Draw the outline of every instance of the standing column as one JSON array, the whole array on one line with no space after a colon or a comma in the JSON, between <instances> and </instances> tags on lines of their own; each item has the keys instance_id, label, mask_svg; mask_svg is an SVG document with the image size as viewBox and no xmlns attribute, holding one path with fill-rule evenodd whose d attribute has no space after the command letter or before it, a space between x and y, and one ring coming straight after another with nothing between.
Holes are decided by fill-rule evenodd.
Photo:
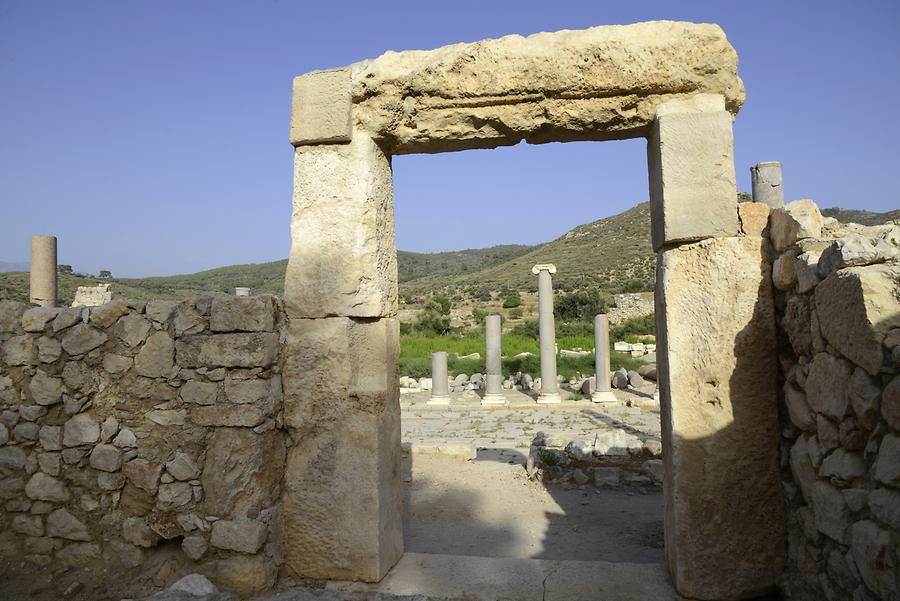
<instances>
[{"instance_id":1,"label":"standing column","mask_svg":"<svg viewBox=\"0 0 900 601\"><path fill-rule=\"evenodd\" d=\"M782 183L782 167L780 162L776 161L759 162L750 168L751 174L752 193L753 201L765 204L772 208L779 208L784 206L784 195Z\"/></svg>"},{"instance_id":2,"label":"standing column","mask_svg":"<svg viewBox=\"0 0 900 601\"><path fill-rule=\"evenodd\" d=\"M448 356L446 352L434 352L432 355L432 367L431 371L432 379L432 390L430 399L426 403L430 405L450 405L447 360Z\"/></svg>"},{"instance_id":3,"label":"standing column","mask_svg":"<svg viewBox=\"0 0 900 601\"><path fill-rule=\"evenodd\" d=\"M555 329L555 324L553 312L553 292L551 275L557 272L554 264L537 264L532 269L532 273L538 275L539 305L539 328L540 348L541 388L537 403L560 403L561 399L558 390L556 358Z\"/></svg>"},{"instance_id":4,"label":"standing column","mask_svg":"<svg viewBox=\"0 0 900 601\"><path fill-rule=\"evenodd\" d=\"M30 285L30 301L33 305L55 307L57 302L57 238L53 236L33 236L31 240Z\"/></svg>"},{"instance_id":5,"label":"standing column","mask_svg":"<svg viewBox=\"0 0 900 601\"><path fill-rule=\"evenodd\" d=\"M507 402L502 390L501 333L501 315L487 315L485 322L486 346L486 383L485 394L482 400L482 404L503 404Z\"/></svg>"},{"instance_id":6,"label":"standing column","mask_svg":"<svg viewBox=\"0 0 900 601\"><path fill-rule=\"evenodd\" d=\"M596 403L616 400L611 387L610 368L609 332L607 315L595 315L594 326L595 354L595 390L592 396L592 401Z\"/></svg>"}]
</instances>

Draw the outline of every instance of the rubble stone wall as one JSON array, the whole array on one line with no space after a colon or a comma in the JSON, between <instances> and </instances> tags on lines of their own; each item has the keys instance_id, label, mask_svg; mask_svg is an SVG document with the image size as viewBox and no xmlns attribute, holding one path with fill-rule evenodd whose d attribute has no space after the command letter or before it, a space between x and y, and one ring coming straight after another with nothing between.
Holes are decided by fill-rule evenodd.
<instances>
[{"instance_id":1,"label":"rubble stone wall","mask_svg":"<svg viewBox=\"0 0 900 601\"><path fill-rule=\"evenodd\" d=\"M795 600L884 600L900 598L900 566L897 555L900 545L900 374L900 227L891 225L864 227L823 218L812 201L797 201L772 212L767 225L774 249L772 277L776 288L781 374L781 463L786 504L787 550L788 562L783 585L788 598Z\"/></svg>"},{"instance_id":2,"label":"rubble stone wall","mask_svg":"<svg viewBox=\"0 0 900 601\"><path fill-rule=\"evenodd\" d=\"M103 562L126 572L153 561L154 554L172 553L232 592L249 593L272 586L280 560L280 497L288 437L282 427L281 336L283 313L276 297L246 298L199 297L186 302L116 300L97 307L60 308L31 307L11 301L0 301L0 555L36 568L58 562L80 566Z\"/></svg>"}]
</instances>

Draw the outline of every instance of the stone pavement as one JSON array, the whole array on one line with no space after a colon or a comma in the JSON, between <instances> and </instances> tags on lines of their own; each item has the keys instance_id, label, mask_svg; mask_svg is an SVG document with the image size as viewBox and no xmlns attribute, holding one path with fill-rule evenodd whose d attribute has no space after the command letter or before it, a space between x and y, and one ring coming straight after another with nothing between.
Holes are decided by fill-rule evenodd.
<instances>
[{"instance_id":1,"label":"stone pavement","mask_svg":"<svg viewBox=\"0 0 900 601\"><path fill-rule=\"evenodd\" d=\"M451 405L427 405L428 392L404 394L401 398L402 422L402 441L413 446L470 446L478 448L506 448L528 450L537 433L543 432L547 441L546 446L563 447L571 440L593 440L597 433L614 429L621 429L643 441L660 441L660 417L658 405L652 401L653 386L641 391L615 391L618 403L593 403L589 400L567 401L553 405L540 405L531 397L519 391L504 390L509 402L507 406L482 406L478 395L472 391L451 394Z\"/></svg>"}]
</instances>

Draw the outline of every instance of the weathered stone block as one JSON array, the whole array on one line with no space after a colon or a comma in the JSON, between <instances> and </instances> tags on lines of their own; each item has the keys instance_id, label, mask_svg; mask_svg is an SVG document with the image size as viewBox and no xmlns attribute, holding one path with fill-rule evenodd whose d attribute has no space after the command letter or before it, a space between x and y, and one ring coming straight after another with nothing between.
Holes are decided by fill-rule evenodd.
<instances>
[{"instance_id":1,"label":"weathered stone block","mask_svg":"<svg viewBox=\"0 0 900 601\"><path fill-rule=\"evenodd\" d=\"M259 521L245 519L237 520L219 520L213 524L209 543L214 547L250 554L256 553L266 540L267 532L266 526Z\"/></svg>"},{"instance_id":2,"label":"weathered stone block","mask_svg":"<svg viewBox=\"0 0 900 601\"><path fill-rule=\"evenodd\" d=\"M285 480L284 504L286 564L292 572L306 576L378 581L402 554L399 412L399 323L394 319L367 320L343 318L305 320L295 319L290 321L283 374L286 424L296 432L296 444L291 448Z\"/></svg>"},{"instance_id":3,"label":"weathered stone block","mask_svg":"<svg viewBox=\"0 0 900 601\"><path fill-rule=\"evenodd\" d=\"M111 326L121 317L129 313L129 308L126 302L121 299L115 299L100 306L92 307L90 314L90 321L92 324L102 328L107 328Z\"/></svg>"},{"instance_id":4,"label":"weathered stone block","mask_svg":"<svg viewBox=\"0 0 900 601\"><path fill-rule=\"evenodd\" d=\"M296 149L292 226L292 245L285 281L285 305L289 317L307 318L332 316L382 317L395 315L398 307L397 274L390 158L365 134L357 134L351 144L303 147Z\"/></svg>"},{"instance_id":5,"label":"weathered stone block","mask_svg":"<svg viewBox=\"0 0 900 601\"><path fill-rule=\"evenodd\" d=\"M47 535L51 537L62 538L77 541L90 541L91 537L86 525L80 520L64 509L57 509L49 514L47 518Z\"/></svg>"},{"instance_id":6,"label":"weathered stone block","mask_svg":"<svg viewBox=\"0 0 900 601\"><path fill-rule=\"evenodd\" d=\"M131 314L125 316L117 322L112 332L127 345L132 348L136 348L146 339L151 327L150 321L141 315L135 314Z\"/></svg>"},{"instance_id":7,"label":"weathered stone block","mask_svg":"<svg viewBox=\"0 0 900 601\"><path fill-rule=\"evenodd\" d=\"M134 360L134 369L140 375L153 378L160 377L167 377L172 372L174 365L175 342L165 331L159 331L149 336Z\"/></svg>"},{"instance_id":8,"label":"weathered stone block","mask_svg":"<svg viewBox=\"0 0 900 601\"><path fill-rule=\"evenodd\" d=\"M884 358L882 343L887 333L893 328L900 327L900 302L896 291L900 285L900 264L885 264L862 267L851 267L831 274L816 287L815 300L821 333L828 342L843 355L874 376L878 374Z\"/></svg>"},{"instance_id":9,"label":"weathered stone block","mask_svg":"<svg viewBox=\"0 0 900 601\"><path fill-rule=\"evenodd\" d=\"M211 405L215 403L218 393L218 384L210 382L203 382L192 380L183 384L178 392L182 400L187 403L192 403L200 405Z\"/></svg>"},{"instance_id":10,"label":"weathered stone block","mask_svg":"<svg viewBox=\"0 0 900 601\"><path fill-rule=\"evenodd\" d=\"M525 37L515 35L467 44L456 44L429 51L392 52L352 66L354 124L387 144L392 153L431 152L512 145L524 139L533 142L618 139L644 136L660 104L692 92L724 95L726 108L735 114L745 98L742 85L737 75L737 56L719 26L669 22L654 22L620 26L598 27L585 30L541 33Z\"/></svg>"},{"instance_id":11,"label":"weathered stone block","mask_svg":"<svg viewBox=\"0 0 900 601\"><path fill-rule=\"evenodd\" d=\"M250 597L271 589L276 580L278 569L274 562L264 555L247 556L243 555L219 560L213 565L215 582L222 589L233 593L243 598Z\"/></svg>"},{"instance_id":12,"label":"weathered stone block","mask_svg":"<svg viewBox=\"0 0 900 601\"><path fill-rule=\"evenodd\" d=\"M63 349L71 356L82 355L104 344L107 340L106 334L84 323L79 323L73 327L63 336L62 343Z\"/></svg>"},{"instance_id":13,"label":"weathered stone block","mask_svg":"<svg viewBox=\"0 0 900 601\"><path fill-rule=\"evenodd\" d=\"M192 409L190 413L190 418L193 423L202 426L252 427L259 425L265 420L267 414L257 406L251 405L218 405L216 406L203 406Z\"/></svg>"},{"instance_id":14,"label":"weathered stone block","mask_svg":"<svg viewBox=\"0 0 900 601\"><path fill-rule=\"evenodd\" d=\"M274 296L242 297L216 297L212 300L210 323L210 329L214 332L221 332L244 331L248 332L265 331L270 332L275 329L275 322L276 300Z\"/></svg>"},{"instance_id":15,"label":"weathered stone block","mask_svg":"<svg viewBox=\"0 0 900 601\"><path fill-rule=\"evenodd\" d=\"M63 483L55 478L37 471L29 480L25 487L25 492L30 499L60 503L64 503L68 501L70 496L69 492Z\"/></svg>"},{"instance_id":16,"label":"weathered stone block","mask_svg":"<svg viewBox=\"0 0 900 601\"><path fill-rule=\"evenodd\" d=\"M63 385L61 378L50 376L45 371L37 370L29 383L28 387L34 402L40 405L53 405L62 401Z\"/></svg>"},{"instance_id":17,"label":"weathered stone block","mask_svg":"<svg viewBox=\"0 0 900 601\"><path fill-rule=\"evenodd\" d=\"M92 444L98 441L100 433L100 427L96 420L87 413L83 413L74 416L65 422L63 429L63 445L67 447L73 447L88 444Z\"/></svg>"},{"instance_id":18,"label":"weathered stone block","mask_svg":"<svg viewBox=\"0 0 900 601\"><path fill-rule=\"evenodd\" d=\"M781 252L801 239L810 238L820 238L822 230L823 218L816 205L812 200L804 199L791 202L783 207L773 209L770 215L769 226L769 234L776 251Z\"/></svg>"},{"instance_id":19,"label":"weathered stone block","mask_svg":"<svg viewBox=\"0 0 900 601\"><path fill-rule=\"evenodd\" d=\"M292 111L290 131L290 141L294 145L349 142L352 136L351 121L351 69L310 72L293 79Z\"/></svg>"},{"instance_id":20,"label":"weathered stone block","mask_svg":"<svg viewBox=\"0 0 900 601\"><path fill-rule=\"evenodd\" d=\"M57 316L63 310L59 308L50 306L40 306L31 308L24 312L21 322L22 328L27 332L42 332L47 324Z\"/></svg>"},{"instance_id":21,"label":"weathered stone block","mask_svg":"<svg viewBox=\"0 0 900 601\"><path fill-rule=\"evenodd\" d=\"M648 163L650 183L652 245L657 251L667 244L717 237L735 236L739 233L737 198L733 157L732 115L723 109L725 101L721 101L721 110L706 112L661 112L655 121L648 140Z\"/></svg>"},{"instance_id":22,"label":"weathered stone block","mask_svg":"<svg viewBox=\"0 0 900 601\"><path fill-rule=\"evenodd\" d=\"M741 233L750 236L763 236L767 235L767 227L770 207L766 204L759 202L742 202L738 204L738 212L741 228Z\"/></svg>"},{"instance_id":23,"label":"weathered stone block","mask_svg":"<svg viewBox=\"0 0 900 601\"><path fill-rule=\"evenodd\" d=\"M812 409L839 421L843 418L847 411L849 404L848 388L853 366L845 360L826 353L817 353L811 362L806 382L807 399Z\"/></svg>"},{"instance_id":24,"label":"weathered stone block","mask_svg":"<svg viewBox=\"0 0 900 601\"><path fill-rule=\"evenodd\" d=\"M191 336L180 339L176 344L176 361L179 366L188 368L213 367L267 367L273 364L277 358L280 346L277 333L244 333L218 334L210 336Z\"/></svg>"},{"instance_id":25,"label":"weathered stone block","mask_svg":"<svg viewBox=\"0 0 900 601\"><path fill-rule=\"evenodd\" d=\"M661 352L659 365L666 505L665 523L668 563L676 586L682 595L710 599L738 599L760 594L778 583L784 558L783 502L779 473L775 319L770 270L762 238L741 237L709 240L664 250L657 266L657 331Z\"/></svg>"},{"instance_id":26,"label":"weathered stone block","mask_svg":"<svg viewBox=\"0 0 900 601\"><path fill-rule=\"evenodd\" d=\"M27 334L10 337L3 345L3 361L10 366L35 365L38 363L38 355L36 343L36 339L32 336Z\"/></svg>"},{"instance_id":27,"label":"weathered stone block","mask_svg":"<svg viewBox=\"0 0 900 601\"><path fill-rule=\"evenodd\" d=\"M209 512L222 517L244 515L253 510L258 511L275 503L280 493L279 484L284 474L285 454L284 438L281 432L271 431L261 435L239 428L220 428L214 432L208 445L201 480L206 496L205 504Z\"/></svg>"}]
</instances>

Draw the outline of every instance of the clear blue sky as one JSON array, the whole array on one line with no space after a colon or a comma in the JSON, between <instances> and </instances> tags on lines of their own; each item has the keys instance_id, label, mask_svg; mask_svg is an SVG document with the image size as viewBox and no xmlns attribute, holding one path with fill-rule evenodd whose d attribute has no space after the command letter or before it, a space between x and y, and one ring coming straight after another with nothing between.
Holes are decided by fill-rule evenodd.
<instances>
[{"instance_id":1,"label":"clear blue sky","mask_svg":"<svg viewBox=\"0 0 900 601\"><path fill-rule=\"evenodd\" d=\"M292 76L311 70L345 65L392 50L422 49L504 35L663 19L720 23L738 52L748 98L735 126L738 187L749 191L749 165L762 160L782 160L787 198L814 198L820 205L885 210L900 207L900 118L900 2L583 2L414 1L410 2L191 1L57 2L4 0L0 5L0 261L27 261L30 235L49 232L58 236L60 260L88 273L108 268L118 276L160 275L283 258L288 254L293 151L287 141ZM576 225L616 213L648 198L644 141L557 144L394 158L397 241L400 250L430 251L548 241Z\"/></svg>"}]
</instances>

